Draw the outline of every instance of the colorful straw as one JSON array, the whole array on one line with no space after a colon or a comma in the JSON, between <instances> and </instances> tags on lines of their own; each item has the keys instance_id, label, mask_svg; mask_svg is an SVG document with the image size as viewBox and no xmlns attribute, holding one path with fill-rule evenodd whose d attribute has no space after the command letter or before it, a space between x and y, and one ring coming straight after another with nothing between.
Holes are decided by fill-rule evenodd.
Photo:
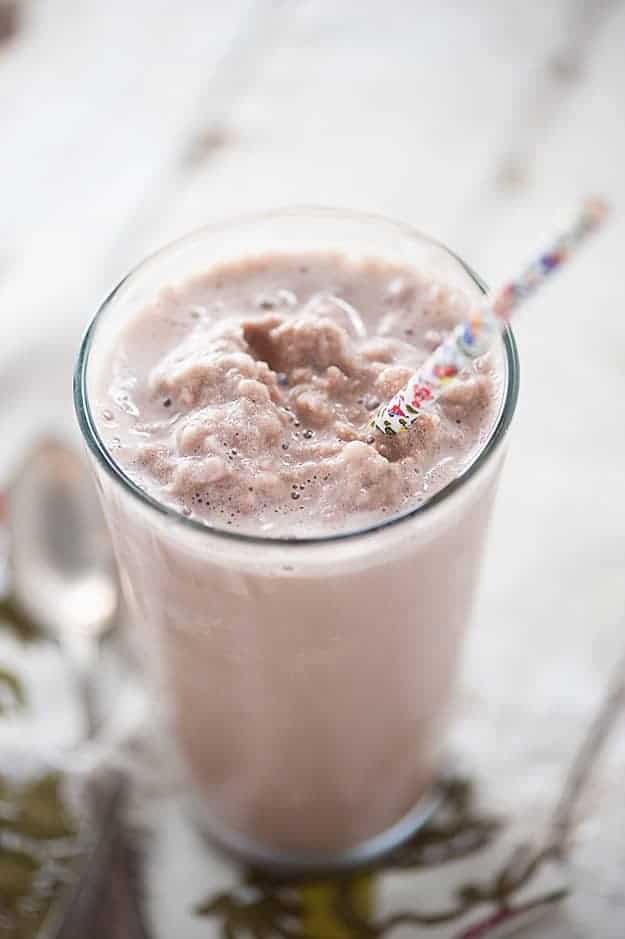
<instances>
[{"instance_id":1,"label":"colorful straw","mask_svg":"<svg viewBox=\"0 0 625 939\"><path fill-rule=\"evenodd\" d=\"M387 403L382 405L370 422L371 426L387 435L394 435L408 430L421 414L432 408L444 388L456 380L460 371L472 365L477 358L485 353L514 310L545 282L548 277L563 264L586 237L597 229L607 212L607 205L598 197L586 201L579 216L569 229L557 238L551 247L528 266L517 279L505 285L493 298L474 310L468 318L457 325L401 390Z\"/></svg>"}]
</instances>

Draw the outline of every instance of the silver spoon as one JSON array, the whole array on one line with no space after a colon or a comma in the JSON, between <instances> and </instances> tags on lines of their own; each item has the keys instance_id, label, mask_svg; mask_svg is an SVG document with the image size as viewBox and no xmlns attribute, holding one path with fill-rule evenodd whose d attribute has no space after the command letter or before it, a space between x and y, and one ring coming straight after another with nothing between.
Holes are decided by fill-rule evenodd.
<instances>
[{"instance_id":1,"label":"silver spoon","mask_svg":"<svg viewBox=\"0 0 625 939\"><path fill-rule=\"evenodd\" d=\"M49 635L57 640L73 670L83 709L87 737L93 736L98 726L94 674L100 637L110 628L118 608L120 593L116 569L109 537L92 482L82 460L70 447L54 439L44 439L31 450L9 488L8 497L8 517L13 596L18 606Z\"/></svg>"},{"instance_id":2,"label":"silver spoon","mask_svg":"<svg viewBox=\"0 0 625 939\"><path fill-rule=\"evenodd\" d=\"M77 453L56 439L47 439L34 446L8 490L8 521L10 538L11 584L14 601L49 635L58 641L74 673L82 705L86 740L93 737L100 726L94 683L100 640L118 618L121 594L110 540L92 481ZM131 886L136 877L137 851L131 848L121 822L128 780L120 772L108 772L93 786L94 808L92 839L88 854L81 862L75 889L69 891L56 912L49 930L50 939L85 934L92 926L99 899L113 874L127 888L123 897L106 894L125 935L145 939L149 936L139 900Z\"/></svg>"}]
</instances>

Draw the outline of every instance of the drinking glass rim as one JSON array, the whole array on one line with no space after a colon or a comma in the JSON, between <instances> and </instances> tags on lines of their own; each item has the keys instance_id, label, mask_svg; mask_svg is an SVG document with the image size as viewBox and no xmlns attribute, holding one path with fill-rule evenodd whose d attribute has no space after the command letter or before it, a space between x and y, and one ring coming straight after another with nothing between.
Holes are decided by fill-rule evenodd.
<instances>
[{"instance_id":1,"label":"drinking glass rim","mask_svg":"<svg viewBox=\"0 0 625 939\"><path fill-rule=\"evenodd\" d=\"M363 538L429 512L461 489L482 467L502 442L511 423L518 399L520 367L517 346L511 327L507 323L502 334L506 363L506 390L497 420L485 444L462 472L423 503L399 515L346 531L302 537L290 536L282 537L259 535L227 530L187 516L150 495L133 481L113 458L100 435L90 407L86 381L89 358L98 325L118 293L146 264L171 250L206 233L275 218L309 214L390 225L409 237L420 240L441 250L456 261L483 294L488 293L485 283L461 257L442 243L432 238L406 222L397 221L380 214L345 209L304 205L241 215L202 226L162 246L139 261L118 283L100 305L84 332L81 340L73 378L73 395L75 411L80 429L88 448L108 474L140 502L191 531L244 544L281 547L318 545Z\"/></svg>"}]
</instances>

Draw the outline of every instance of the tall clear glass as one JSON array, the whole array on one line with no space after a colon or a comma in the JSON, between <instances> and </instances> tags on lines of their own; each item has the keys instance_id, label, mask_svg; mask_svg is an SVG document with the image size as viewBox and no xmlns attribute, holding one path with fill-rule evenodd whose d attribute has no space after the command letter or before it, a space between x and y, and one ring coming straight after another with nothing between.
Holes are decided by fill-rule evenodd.
<instances>
[{"instance_id":1,"label":"tall clear glass","mask_svg":"<svg viewBox=\"0 0 625 939\"><path fill-rule=\"evenodd\" d=\"M491 435L470 467L423 506L360 531L296 540L261 538L209 527L160 504L136 486L103 445L92 403L99 373L122 326L166 285L179 283L216 263L271 251L337 250L353 258L375 257L428 272L478 299L484 288L474 273L450 251L405 225L382 218L332 210L296 209L241 219L197 231L148 258L122 281L98 311L83 339L75 375L75 404L111 531L127 597L136 617L159 716L168 728L205 829L224 844L253 861L293 866L348 863L367 859L411 834L427 815L433 781L440 766L446 712L474 594L486 530L518 391L518 361L512 333L506 329L498 351L504 382L503 402Z\"/></svg>"}]
</instances>

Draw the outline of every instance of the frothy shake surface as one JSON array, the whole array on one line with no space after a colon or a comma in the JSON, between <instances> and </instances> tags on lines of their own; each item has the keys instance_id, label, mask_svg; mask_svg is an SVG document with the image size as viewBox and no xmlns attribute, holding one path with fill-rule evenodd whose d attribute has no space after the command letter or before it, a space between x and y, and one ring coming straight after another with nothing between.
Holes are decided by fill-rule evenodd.
<instances>
[{"instance_id":1,"label":"frothy shake surface","mask_svg":"<svg viewBox=\"0 0 625 939\"><path fill-rule=\"evenodd\" d=\"M415 508L453 479L474 459L491 432L499 410L502 393L502 367L498 353L485 357L444 392L434 411L421 417L413 430L393 439L372 432L367 424L375 408L398 391L443 337L469 310L469 298L424 274L376 260L354 261L337 254L271 254L216 267L180 286L164 288L152 305L138 312L118 337L102 375L94 409L100 433L113 458L142 489L161 502L214 527L270 537L306 537L360 528Z\"/></svg>"}]
</instances>

